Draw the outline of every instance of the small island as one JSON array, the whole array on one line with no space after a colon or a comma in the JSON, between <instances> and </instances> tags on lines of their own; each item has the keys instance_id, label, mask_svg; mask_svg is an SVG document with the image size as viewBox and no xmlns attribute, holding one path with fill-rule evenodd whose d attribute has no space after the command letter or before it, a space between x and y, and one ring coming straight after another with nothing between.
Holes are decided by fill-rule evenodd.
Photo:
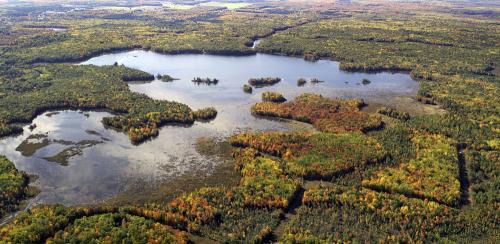
<instances>
[{"instance_id":1,"label":"small island","mask_svg":"<svg viewBox=\"0 0 500 244\"><path fill-rule=\"evenodd\" d=\"M255 87L258 87L271 86L280 82L281 80L281 78L277 77L266 77L264 78L253 78L248 81L249 84Z\"/></svg>"},{"instance_id":2,"label":"small island","mask_svg":"<svg viewBox=\"0 0 500 244\"><path fill-rule=\"evenodd\" d=\"M216 109L212 107L207 107L209 108L205 108L194 111L193 113L195 120L207 121L210 120L215 119L215 118L217 115L217 111Z\"/></svg>"},{"instance_id":3,"label":"small island","mask_svg":"<svg viewBox=\"0 0 500 244\"><path fill-rule=\"evenodd\" d=\"M303 78L299 78L297 81L297 86L300 86L298 87L303 86L307 83L307 80Z\"/></svg>"},{"instance_id":4,"label":"small island","mask_svg":"<svg viewBox=\"0 0 500 244\"><path fill-rule=\"evenodd\" d=\"M244 84L243 87L243 91L246 93L252 93L253 89L250 85Z\"/></svg>"}]
</instances>

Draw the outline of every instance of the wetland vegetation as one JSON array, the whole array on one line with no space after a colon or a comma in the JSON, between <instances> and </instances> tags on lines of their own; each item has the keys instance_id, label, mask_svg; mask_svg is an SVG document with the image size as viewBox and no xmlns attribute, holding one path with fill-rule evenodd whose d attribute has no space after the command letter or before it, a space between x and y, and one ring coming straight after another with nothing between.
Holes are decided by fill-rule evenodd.
<instances>
[{"instance_id":1,"label":"wetland vegetation","mask_svg":"<svg viewBox=\"0 0 500 244\"><path fill-rule=\"evenodd\" d=\"M261 103L254 104L251 109L253 114L263 116L277 117L287 119L292 119L312 124L319 130L331 132L358 131L367 131L372 129L376 129L382 126L382 120L377 116L361 112L360 108L364 105L363 101L355 99L348 100L336 99L329 99L317 94L308 94L306 93L299 96L292 101L287 103L275 103L265 101Z\"/></svg>"},{"instance_id":2,"label":"wetland vegetation","mask_svg":"<svg viewBox=\"0 0 500 244\"><path fill-rule=\"evenodd\" d=\"M135 5L128 2L113 3L118 9L103 8L103 3L88 4L78 11L50 1L32 6L7 2L0 10L0 135L1 152L10 157L0 156L0 217L21 209L24 202L34 195L27 173L17 169L55 168L41 163L53 161L68 165L56 165L61 172L72 165L66 163L98 143L105 147L125 137L118 147L135 152L159 143L176 150L189 147L213 161L223 161L232 168L231 183L211 184L199 184L166 194L151 192L138 202L131 193L128 203L60 204L37 204L19 212L0 227L0 243L126 242L180 243L197 242L251 242L318 243L343 242L462 243L469 242L496 243L500 241L500 170L500 105L498 4L482 2L412 2L396 1L333 3L290 1L224 5L194 3L180 9L179 2L137 10ZM43 129L58 131L37 117L46 111L68 110L106 110L93 126L104 126L98 132L89 127L82 139L68 140L41 133ZM417 113L390 99L372 112L367 90L386 97L383 87L401 96L412 96L411 106L442 107L446 114ZM418 92L396 90L406 84L387 81L391 79L404 80L403 76L386 72L406 72L419 82ZM223 81L216 86L193 89L191 79L198 76L219 78ZM154 64L165 54L178 54L163 58L174 61L172 70L156 70ZM98 57L77 65L72 63L106 53L135 49L144 50L111 54L106 62L100 63ZM128 63L135 54L140 63L142 54L154 60L137 67ZM273 56L272 60L283 60L283 65L262 64L271 56L262 53L298 57L305 59ZM298 121L311 128L300 131L281 126ZM154 160L169 162L161 156L166 147L153 147ZM181 156L180 164L189 164L191 150ZM319 69L341 68L335 77ZM109 150L110 157L88 158L103 161L120 157ZM220 133L220 144L204 137ZM178 66L187 56L194 67ZM31 157L37 166L30 167L22 161ZM66 146L53 155L50 146ZM116 129L105 136L101 134L104 127ZM181 79L177 82L162 82L172 78L166 73ZM329 90L347 90L343 97ZM176 73L176 69L190 70L190 74ZM91 188L109 188L96 182ZM65 117L64 112L46 119ZM223 66L242 61L241 66ZM206 54L239 56L215 57ZM192 71L209 67L198 74ZM203 68L197 60L205 60ZM139 159L128 154L129 160Z\"/></svg>"},{"instance_id":3,"label":"wetland vegetation","mask_svg":"<svg viewBox=\"0 0 500 244\"><path fill-rule=\"evenodd\" d=\"M377 110L377 113L385 115L389 117L405 121L410 119L410 116L408 112L403 112L396 109L386 107L382 107Z\"/></svg>"},{"instance_id":4,"label":"wetland vegetation","mask_svg":"<svg viewBox=\"0 0 500 244\"><path fill-rule=\"evenodd\" d=\"M281 103L285 102L286 100L286 99L282 94L275 92L263 92L262 95L262 101L264 102Z\"/></svg>"}]
</instances>

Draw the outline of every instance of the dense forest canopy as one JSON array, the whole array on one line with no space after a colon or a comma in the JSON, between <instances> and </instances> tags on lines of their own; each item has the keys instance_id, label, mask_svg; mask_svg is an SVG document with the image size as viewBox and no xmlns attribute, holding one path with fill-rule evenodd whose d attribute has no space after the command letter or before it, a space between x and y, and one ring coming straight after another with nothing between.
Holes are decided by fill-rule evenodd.
<instances>
[{"instance_id":1,"label":"dense forest canopy","mask_svg":"<svg viewBox=\"0 0 500 244\"><path fill-rule=\"evenodd\" d=\"M311 124L314 131L261 132L247 131L226 138L231 148L234 173L241 180L233 186L204 187L167 198L163 201L132 205L101 204L86 206L39 205L21 212L0 229L0 242L26 243L107 242L116 241L172 243L203 242L363 242L500 242L500 5L489 1L259 1L202 0L161 2L157 1L33 1L0 1L0 66L0 138L23 133L23 126L43 112L62 109L85 110L105 109L115 116L103 118L102 124L127 134L131 143L140 144L157 136L162 126L169 124L191 125L197 121L209 121L218 115L217 108L210 106L196 110L176 101L156 99L131 91L126 82L155 80L155 75L116 64L101 66L71 64L100 54L125 50L144 49L166 54L252 55L262 53L300 57L312 62L323 59L339 60L341 70L353 72L407 71L421 85L413 102L439 105L446 114L409 113L386 104L375 112L364 110L367 104L358 99L329 98L314 94L303 94L293 99L276 92L263 92L261 102L253 104L248 112L254 115L298 121ZM28 185L30 180L27 174L14 168L16 163L0 155L0 217L22 208L23 202L35 193ZM242 92L252 93L253 89L281 82L279 77L257 78L241 83ZM218 84L216 77L193 79L197 83ZM321 80L300 78L296 83L298 87ZM168 74L163 81L174 82ZM253 48L256 39L262 41ZM372 82L362 80L364 86Z\"/></svg>"}]
</instances>

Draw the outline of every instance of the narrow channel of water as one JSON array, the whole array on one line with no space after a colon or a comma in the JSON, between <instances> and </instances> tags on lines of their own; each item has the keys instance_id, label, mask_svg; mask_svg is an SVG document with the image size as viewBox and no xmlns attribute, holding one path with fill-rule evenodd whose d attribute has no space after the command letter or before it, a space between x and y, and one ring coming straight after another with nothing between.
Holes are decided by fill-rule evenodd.
<instances>
[{"instance_id":1,"label":"narrow channel of water","mask_svg":"<svg viewBox=\"0 0 500 244\"><path fill-rule=\"evenodd\" d=\"M259 45L262 40L260 39L258 39L254 41L251 48L254 49Z\"/></svg>"}]
</instances>

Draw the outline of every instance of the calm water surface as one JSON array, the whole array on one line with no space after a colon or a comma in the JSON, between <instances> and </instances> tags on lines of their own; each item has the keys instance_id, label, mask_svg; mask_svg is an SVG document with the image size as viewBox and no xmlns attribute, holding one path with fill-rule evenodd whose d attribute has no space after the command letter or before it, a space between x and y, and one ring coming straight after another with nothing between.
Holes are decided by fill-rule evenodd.
<instances>
[{"instance_id":1,"label":"calm water surface","mask_svg":"<svg viewBox=\"0 0 500 244\"><path fill-rule=\"evenodd\" d=\"M139 180L154 184L175 179L187 172L202 170L209 173L221 162L219 158L200 155L194 148L196 139L202 137L216 138L222 140L234 133L245 129L262 130L288 130L295 126L286 122L252 117L249 110L252 103L259 102L262 91L279 91L290 99L304 92L320 93L328 97L363 98L368 101L386 101L392 97L414 95L419 85L411 79L407 73L379 73L373 74L345 72L338 70L338 62L328 61L309 62L298 58L285 57L260 54L242 57L235 57L204 55L164 55L146 51L129 51L96 57L80 64L109 65L116 62L154 74L167 74L180 80L170 82L155 81L147 83L129 83L131 91L143 93L153 98L171 100L185 103L195 109L210 106L215 107L219 113L216 119L207 123L197 122L190 127L167 126L162 128L158 137L153 140L137 146L132 145L125 134L104 128L101 122L102 118L113 115L105 112L62 111L57 114L44 113L32 122L38 126L30 132L27 124L23 135L0 140L0 153L5 155L14 162L19 169L38 175L35 185L41 189L41 193L34 199L32 203L63 203L68 205L99 202L125 190ZM255 89L253 94L247 94L242 91L242 86L252 77L279 76L284 80L275 86ZM75 147L80 141L95 141L95 145L77 148L77 154L69 158L67 166L43 159L57 154L66 149ZM34 137L47 139L48 143L31 154L23 156L16 148L25 141L33 142ZM210 86L193 84L190 79L200 76L220 79L217 85ZM303 87L297 87L296 80L302 77L309 79L316 78L326 82L314 85L309 83ZM372 81L370 85L362 85L361 81L366 78Z\"/></svg>"}]
</instances>

